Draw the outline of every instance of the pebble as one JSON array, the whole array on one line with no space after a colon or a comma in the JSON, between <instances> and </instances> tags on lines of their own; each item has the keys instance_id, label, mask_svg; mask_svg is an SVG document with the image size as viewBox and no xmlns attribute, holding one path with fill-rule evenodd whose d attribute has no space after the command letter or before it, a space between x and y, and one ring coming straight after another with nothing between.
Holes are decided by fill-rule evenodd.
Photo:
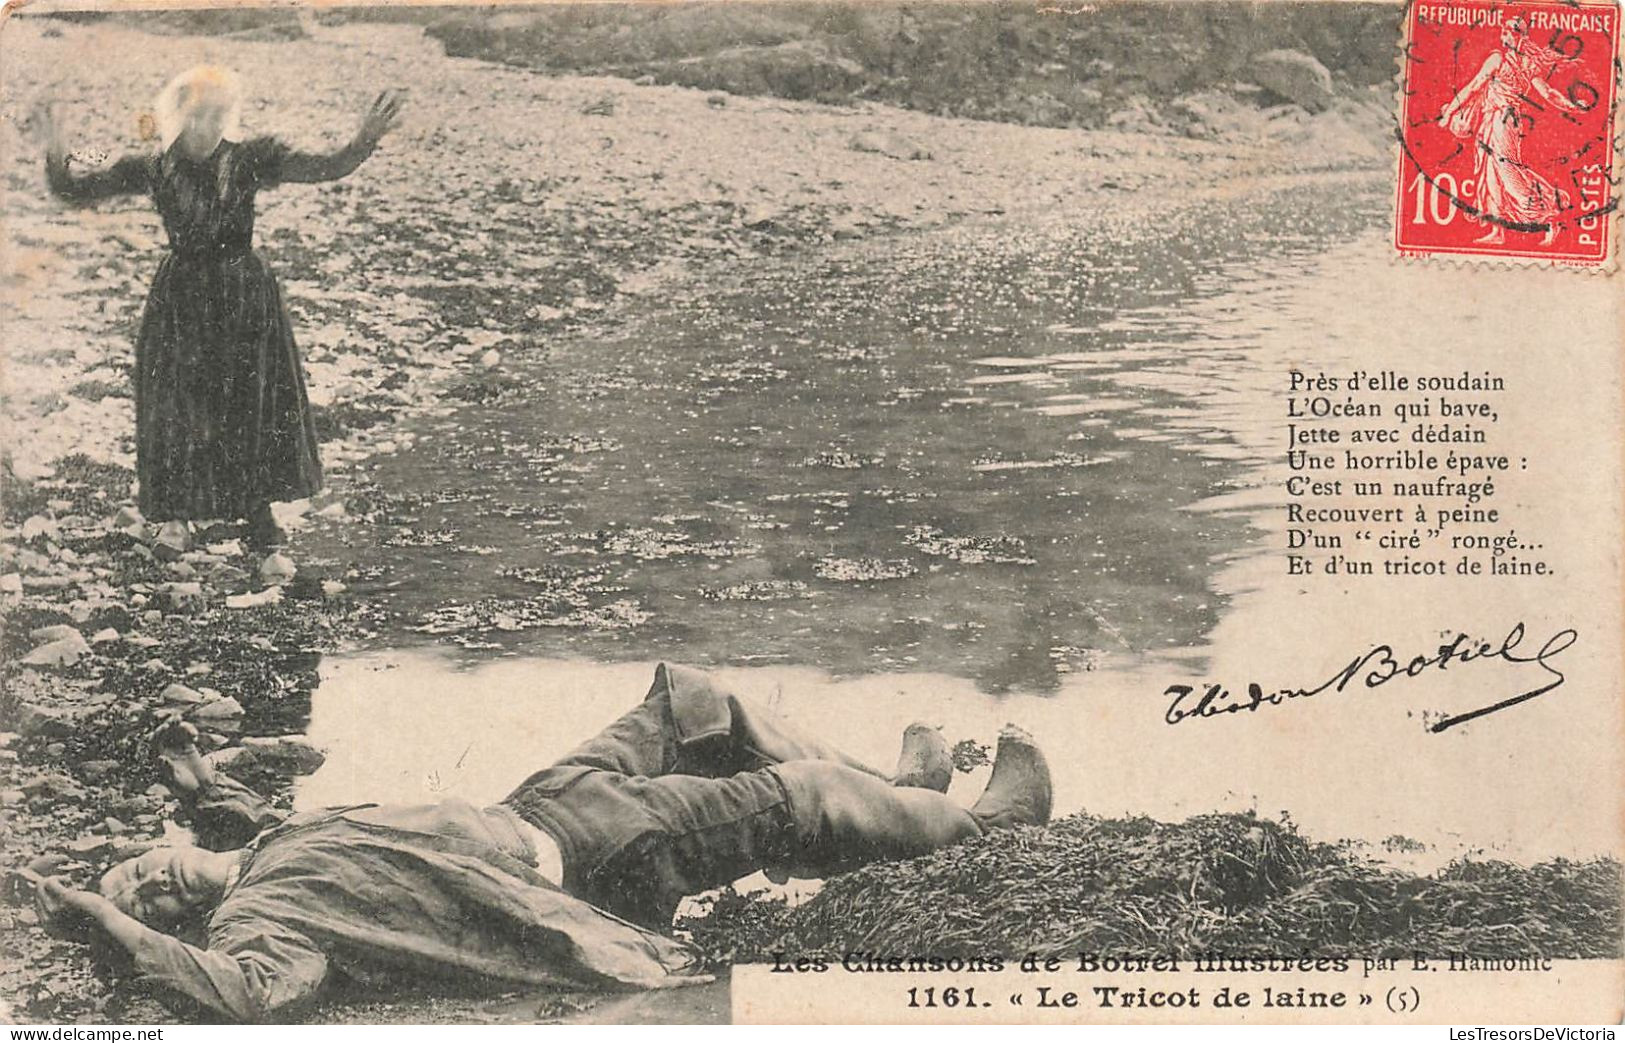
<instances>
[{"instance_id":1,"label":"pebble","mask_svg":"<svg viewBox=\"0 0 1625 1043\"><path fill-rule=\"evenodd\" d=\"M115 628L109 627L98 631L89 639L92 645L117 641L120 637L120 632Z\"/></svg>"},{"instance_id":2,"label":"pebble","mask_svg":"<svg viewBox=\"0 0 1625 1043\"><path fill-rule=\"evenodd\" d=\"M203 608L206 603L206 597L199 582L174 582L163 585L162 593L169 606L178 611L189 611Z\"/></svg>"},{"instance_id":3,"label":"pebble","mask_svg":"<svg viewBox=\"0 0 1625 1043\"><path fill-rule=\"evenodd\" d=\"M121 762L114 760L99 759L83 761L80 765L80 772L87 779L91 781L98 781L122 768Z\"/></svg>"},{"instance_id":4,"label":"pebble","mask_svg":"<svg viewBox=\"0 0 1625 1043\"><path fill-rule=\"evenodd\" d=\"M284 554L278 553L273 553L266 556L259 565L259 575L266 582L270 584L279 584L291 581L296 574L297 570L294 562Z\"/></svg>"},{"instance_id":5,"label":"pebble","mask_svg":"<svg viewBox=\"0 0 1625 1043\"><path fill-rule=\"evenodd\" d=\"M78 855L94 858L107 853L113 849L113 841L106 836L90 835L73 839L64 845L64 849Z\"/></svg>"},{"instance_id":6,"label":"pebble","mask_svg":"<svg viewBox=\"0 0 1625 1043\"><path fill-rule=\"evenodd\" d=\"M310 743L307 737L302 735L288 735L272 737L248 737L243 740L243 748L251 752L257 760L273 762L279 766L298 774L308 774L320 768L325 761L325 755Z\"/></svg>"},{"instance_id":7,"label":"pebble","mask_svg":"<svg viewBox=\"0 0 1625 1043\"><path fill-rule=\"evenodd\" d=\"M240 703L233 697L228 696L202 703L188 715L196 719L214 721L241 717L244 711Z\"/></svg>"},{"instance_id":8,"label":"pebble","mask_svg":"<svg viewBox=\"0 0 1625 1043\"><path fill-rule=\"evenodd\" d=\"M42 536L56 539L60 534L58 525L56 521L43 515L33 515L25 520L21 528L20 535L23 542L31 542Z\"/></svg>"},{"instance_id":9,"label":"pebble","mask_svg":"<svg viewBox=\"0 0 1625 1043\"><path fill-rule=\"evenodd\" d=\"M152 553L162 561L176 561L192 547L192 536L184 522L167 522L162 525L151 546Z\"/></svg>"},{"instance_id":10,"label":"pebble","mask_svg":"<svg viewBox=\"0 0 1625 1043\"><path fill-rule=\"evenodd\" d=\"M73 637L48 642L35 648L19 661L25 665L40 666L63 666L75 664L89 650L89 646L78 632L74 631Z\"/></svg>"},{"instance_id":11,"label":"pebble","mask_svg":"<svg viewBox=\"0 0 1625 1043\"><path fill-rule=\"evenodd\" d=\"M257 592L251 592L228 596L225 600L225 606L229 609L247 609L281 602L283 592L282 587L273 585Z\"/></svg>"},{"instance_id":12,"label":"pebble","mask_svg":"<svg viewBox=\"0 0 1625 1043\"><path fill-rule=\"evenodd\" d=\"M165 704L177 706L193 706L200 705L207 701L206 697L196 690L178 683L173 683L164 688L160 695L160 700Z\"/></svg>"},{"instance_id":13,"label":"pebble","mask_svg":"<svg viewBox=\"0 0 1625 1043\"><path fill-rule=\"evenodd\" d=\"M57 624L34 629L29 632L30 639L37 643L46 643L80 636L79 631L74 627L63 624Z\"/></svg>"},{"instance_id":14,"label":"pebble","mask_svg":"<svg viewBox=\"0 0 1625 1043\"><path fill-rule=\"evenodd\" d=\"M24 703L19 705L16 714L20 734L27 737L41 737L49 739L64 738L73 733L73 716L65 710L38 706L33 704Z\"/></svg>"}]
</instances>

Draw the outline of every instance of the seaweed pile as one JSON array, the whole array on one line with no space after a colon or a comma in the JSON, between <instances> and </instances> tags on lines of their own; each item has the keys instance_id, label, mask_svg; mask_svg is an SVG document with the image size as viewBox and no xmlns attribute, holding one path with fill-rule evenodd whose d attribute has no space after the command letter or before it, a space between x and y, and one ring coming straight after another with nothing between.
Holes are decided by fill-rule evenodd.
<instances>
[{"instance_id":1,"label":"seaweed pile","mask_svg":"<svg viewBox=\"0 0 1625 1043\"><path fill-rule=\"evenodd\" d=\"M1425 877L1379 864L1345 845L1310 842L1292 826L1246 814L1211 814L1170 825L1145 818L1110 820L1077 814L1043 827L1002 831L911 861L871 865L828 882L815 899L795 908L762 892L723 891L702 915L679 919L677 926L712 964L771 960L774 953L963 957L998 955L1104 953L1141 956L1412 956L1618 958L1621 953L1621 866L1614 859L1555 860L1528 867L1497 861L1458 861Z\"/></svg>"}]
</instances>

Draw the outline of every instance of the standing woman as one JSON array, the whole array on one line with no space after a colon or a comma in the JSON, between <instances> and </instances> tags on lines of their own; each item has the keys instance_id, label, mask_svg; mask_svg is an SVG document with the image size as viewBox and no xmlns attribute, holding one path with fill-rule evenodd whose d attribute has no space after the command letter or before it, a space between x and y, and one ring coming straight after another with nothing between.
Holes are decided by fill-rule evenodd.
<instances>
[{"instance_id":1,"label":"standing woman","mask_svg":"<svg viewBox=\"0 0 1625 1043\"><path fill-rule=\"evenodd\" d=\"M321 487L321 470L302 366L276 278L252 247L255 193L281 183L330 181L349 175L369 156L398 114L402 99L397 91L378 96L351 143L324 156L293 151L271 137L240 141L241 87L228 68L201 66L176 76L159 95L154 106L162 148L158 155L129 155L100 171L74 173L56 119L48 109L43 113L48 183L55 196L77 206L122 194L149 194L162 218L171 250L161 263L149 293L135 349L136 442L140 508L148 520L248 519L250 542L265 549L282 540L269 504L310 496Z\"/></svg>"}]
</instances>

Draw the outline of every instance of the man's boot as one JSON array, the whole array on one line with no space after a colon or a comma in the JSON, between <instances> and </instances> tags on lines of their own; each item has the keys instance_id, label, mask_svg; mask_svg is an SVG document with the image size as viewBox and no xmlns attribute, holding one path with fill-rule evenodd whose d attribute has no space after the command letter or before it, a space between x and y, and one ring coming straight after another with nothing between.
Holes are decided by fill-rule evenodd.
<instances>
[{"instance_id":1,"label":"man's boot","mask_svg":"<svg viewBox=\"0 0 1625 1043\"><path fill-rule=\"evenodd\" d=\"M1026 825L1042 825L1048 822L1051 811L1053 794L1050 773L1045 758L1028 733L1012 724L1001 730L992 774L985 790L969 811L984 830Z\"/></svg>"},{"instance_id":2,"label":"man's boot","mask_svg":"<svg viewBox=\"0 0 1625 1043\"><path fill-rule=\"evenodd\" d=\"M953 764L947 743L940 730L922 722L915 722L905 730L896 772L891 781L894 786L920 788L945 793L951 783Z\"/></svg>"}]
</instances>

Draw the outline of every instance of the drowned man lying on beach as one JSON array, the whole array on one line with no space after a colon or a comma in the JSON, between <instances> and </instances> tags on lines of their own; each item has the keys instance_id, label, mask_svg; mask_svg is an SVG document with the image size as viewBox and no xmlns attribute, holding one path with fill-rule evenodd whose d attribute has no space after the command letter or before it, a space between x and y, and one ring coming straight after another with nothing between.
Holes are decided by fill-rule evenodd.
<instances>
[{"instance_id":1,"label":"drowned man lying on beach","mask_svg":"<svg viewBox=\"0 0 1625 1043\"><path fill-rule=\"evenodd\" d=\"M240 1022L287 1016L337 974L371 984L487 983L495 986L661 987L705 981L692 951L667 933L679 900L760 870L816 878L878 860L911 858L999 828L1048 822L1053 797L1047 763L1028 735L1010 726L1000 736L993 773L983 794L968 811L944 796L953 768L942 734L923 724L906 730L897 772L889 777L794 729L763 708L720 688L698 670L660 665L645 701L558 762L534 774L501 803L481 809L456 798L429 805L363 805L282 815L242 785L209 769L186 726L169 730L160 752L174 788L191 807L199 847L161 847L113 867L101 880L101 895L69 889L54 878L40 881L37 900L43 916L99 930L129 954L139 975L163 991ZM160 931L196 916L207 919L207 948L198 948Z\"/></svg>"}]
</instances>

